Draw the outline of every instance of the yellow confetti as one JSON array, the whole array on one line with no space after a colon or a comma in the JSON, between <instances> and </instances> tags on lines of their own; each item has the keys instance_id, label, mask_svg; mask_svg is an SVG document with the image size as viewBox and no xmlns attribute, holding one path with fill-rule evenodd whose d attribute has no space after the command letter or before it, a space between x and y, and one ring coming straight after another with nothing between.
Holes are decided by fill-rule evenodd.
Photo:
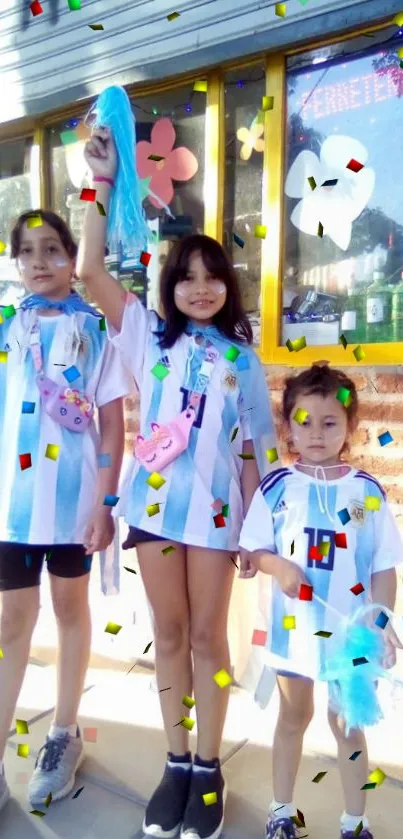
<instances>
[{"instance_id":1,"label":"yellow confetti","mask_svg":"<svg viewBox=\"0 0 403 839\"><path fill-rule=\"evenodd\" d=\"M365 503L364 505L365 509L373 511L377 511L380 509L381 505L381 500L379 497L375 496L366 496L365 499Z\"/></svg>"},{"instance_id":2,"label":"yellow confetti","mask_svg":"<svg viewBox=\"0 0 403 839\"><path fill-rule=\"evenodd\" d=\"M42 225L42 220L41 216L37 215L32 215L34 216L30 216L27 220L27 228L30 229L43 226Z\"/></svg>"},{"instance_id":3,"label":"yellow confetti","mask_svg":"<svg viewBox=\"0 0 403 839\"><path fill-rule=\"evenodd\" d=\"M45 456L49 459L51 459L55 461L58 459L59 452L60 450L60 446L53 444L48 444L46 448Z\"/></svg>"},{"instance_id":4,"label":"yellow confetti","mask_svg":"<svg viewBox=\"0 0 403 839\"><path fill-rule=\"evenodd\" d=\"M194 83L193 90L193 91L198 92L202 92L206 93L208 89L208 84L207 80L198 80Z\"/></svg>"},{"instance_id":5,"label":"yellow confetti","mask_svg":"<svg viewBox=\"0 0 403 839\"><path fill-rule=\"evenodd\" d=\"M283 628L286 630L291 630L296 628L296 620L295 616L284 616L283 619Z\"/></svg>"},{"instance_id":6,"label":"yellow confetti","mask_svg":"<svg viewBox=\"0 0 403 839\"><path fill-rule=\"evenodd\" d=\"M178 12L174 12L167 15L167 20L170 22L176 19L180 16L180 13Z\"/></svg>"},{"instance_id":7,"label":"yellow confetti","mask_svg":"<svg viewBox=\"0 0 403 839\"><path fill-rule=\"evenodd\" d=\"M184 695L182 698L182 704L189 709L193 708L195 704L195 700L191 697Z\"/></svg>"},{"instance_id":8,"label":"yellow confetti","mask_svg":"<svg viewBox=\"0 0 403 839\"><path fill-rule=\"evenodd\" d=\"M224 688L228 686L233 682L232 678L225 669L221 669L212 677L216 683L220 688Z\"/></svg>"},{"instance_id":9,"label":"yellow confetti","mask_svg":"<svg viewBox=\"0 0 403 839\"><path fill-rule=\"evenodd\" d=\"M319 551L322 556L328 556L330 548L330 540L326 541L323 541L319 546Z\"/></svg>"},{"instance_id":10,"label":"yellow confetti","mask_svg":"<svg viewBox=\"0 0 403 839\"><path fill-rule=\"evenodd\" d=\"M195 720L194 720L189 717L184 717L181 721L180 725L186 729L187 730L191 732L195 724Z\"/></svg>"},{"instance_id":11,"label":"yellow confetti","mask_svg":"<svg viewBox=\"0 0 403 839\"><path fill-rule=\"evenodd\" d=\"M116 635L119 633L122 628L122 626L117 624L113 622L108 622L106 626L104 631L107 633L111 634Z\"/></svg>"},{"instance_id":12,"label":"yellow confetti","mask_svg":"<svg viewBox=\"0 0 403 839\"><path fill-rule=\"evenodd\" d=\"M279 16L283 18L286 16L286 3L277 3L275 6L275 12L276 16Z\"/></svg>"},{"instance_id":13,"label":"yellow confetti","mask_svg":"<svg viewBox=\"0 0 403 839\"><path fill-rule=\"evenodd\" d=\"M153 472L148 478L146 482L147 484L156 490L160 489L166 482L166 481L159 473L155 472Z\"/></svg>"},{"instance_id":14,"label":"yellow confetti","mask_svg":"<svg viewBox=\"0 0 403 839\"><path fill-rule=\"evenodd\" d=\"M160 511L160 504L156 503L157 504L151 504L146 507L146 511L149 517L151 517L159 513Z\"/></svg>"},{"instance_id":15,"label":"yellow confetti","mask_svg":"<svg viewBox=\"0 0 403 839\"><path fill-rule=\"evenodd\" d=\"M16 731L18 735L29 734L28 724L25 720L17 719L16 720Z\"/></svg>"},{"instance_id":16,"label":"yellow confetti","mask_svg":"<svg viewBox=\"0 0 403 839\"><path fill-rule=\"evenodd\" d=\"M271 463L275 462L278 458L278 453L276 448L272 448L268 450L267 449L266 454L270 464Z\"/></svg>"},{"instance_id":17,"label":"yellow confetti","mask_svg":"<svg viewBox=\"0 0 403 839\"><path fill-rule=\"evenodd\" d=\"M8 352L4 351L1 351L0 354L0 363L7 363L8 356ZM2 319L0 319L0 324L2 321Z\"/></svg>"},{"instance_id":18,"label":"yellow confetti","mask_svg":"<svg viewBox=\"0 0 403 839\"><path fill-rule=\"evenodd\" d=\"M30 750L30 746L27 744L18 744L17 749L17 754L19 757L28 758Z\"/></svg>"},{"instance_id":19,"label":"yellow confetti","mask_svg":"<svg viewBox=\"0 0 403 839\"><path fill-rule=\"evenodd\" d=\"M262 111L268 111L273 109L274 105L274 97L272 96L263 96L262 99L262 103L261 107Z\"/></svg>"},{"instance_id":20,"label":"yellow confetti","mask_svg":"<svg viewBox=\"0 0 403 839\"><path fill-rule=\"evenodd\" d=\"M358 345L353 351L353 353L357 361L359 361L363 360L366 356L366 354L361 345Z\"/></svg>"},{"instance_id":21,"label":"yellow confetti","mask_svg":"<svg viewBox=\"0 0 403 839\"><path fill-rule=\"evenodd\" d=\"M378 785L382 784L386 778L386 774L379 768L378 768L369 774L368 779L370 782L374 782Z\"/></svg>"},{"instance_id":22,"label":"yellow confetti","mask_svg":"<svg viewBox=\"0 0 403 839\"><path fill-rule=\"evenodd\" d=\"M7 246L6 245L3 241L0 240L0 255L2 255L5 251Z\"/></svg>"},{"instance_id":23,"label":"yellow confetti","mask_svg":"<svg viewBox=\"0 0 403 839\"><path fill-rule=\"evenodd\" d=\"M293 417L293 418L298 424L302 424L308 416L309 412L301 408L298 408Z\"/></svg>"},{"instance_id":24,"label":"yellow confetti","mask_svg":"<svg viewBox=\"0 0 403 839\"><path fill-rule=\"evenodd\" d=\"M393 21L398 27L402 27L403 25L403 11L401 12L400 12L394 17Z\"/></svg>"},{"instance_id":25,"label":"yellow confetti","mask_svg":"<svg viewBox=\"0 0 403 839\"><path fill-rule=\"evenodd\" d=\"M217 793L215 792L211 792L213 793L209 793L203 794L203 800L206 806L208 806L217 803Z\"/></svg>"},{"instance_id":26,"label":"yellow confetti","mask_svg":"<svg viewBox=\"0 0 403 839\"><path fill-rule=\"evenodd\" d=\"M2 649L0 646L0 659L4 658L4 654Z\"/></svg>"},{"instance_id":27,"label":"yellow confetti","mask_svg":"<svg viewBox=\"0 0 403 839\"><path fill-rule=\"evenodd\" d=\"M403 59L403 47L401 47L397 50L397 54L400 59Z\"/></svg>"},{"instance_id":28,"label":"yellow confetti","mask_svg":"<svg viewBox=\"0 0 403 839\"><path fill-rule=\"evenodd\" d=\"M263 225L255 225L254 232L254 236L255 238L259 238L263 240L266 238L267 231L267 227Z\"/></svg>"}]
</instances>

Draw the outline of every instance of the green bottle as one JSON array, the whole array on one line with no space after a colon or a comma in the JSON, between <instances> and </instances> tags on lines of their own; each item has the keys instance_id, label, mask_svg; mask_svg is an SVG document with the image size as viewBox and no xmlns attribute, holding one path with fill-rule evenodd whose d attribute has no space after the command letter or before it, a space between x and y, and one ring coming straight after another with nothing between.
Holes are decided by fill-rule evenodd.
<instances>
[{"instance_id":1,"label":"green bottle","mask_svg":"<svg viewBox=\"0 0 403 839\"><path fill-rule=\"evenodd\" d=\"M403 273L402 271L401 281L392 288L392 327L390 340L394 342L403 341Z\"/></svg>"},{"instance_id":2,"label":"green bottle","mask_svg":"<svg viewBox=\"0 0 403 839\"><path fill-rule=\"evenodd\" d=\"M373 276L373 282L369 287L367 291L367 332L366 343L377 343L390 342L391 338L392 308L392 293L389 287L385 283L383 271L374 271Z\"/></svg>"},{"instance_id":3,"label":"green bottle","mask_svg":"<svg viewBox=\"0 0 403 839\"><path fill-rule=\"evenodd\" d=\"M345 337L349 344L360 344L365 342L366 338L366 287L349 289L347 299L344 305L340 327L340 331Z\"/></svg>"}]
</instances>

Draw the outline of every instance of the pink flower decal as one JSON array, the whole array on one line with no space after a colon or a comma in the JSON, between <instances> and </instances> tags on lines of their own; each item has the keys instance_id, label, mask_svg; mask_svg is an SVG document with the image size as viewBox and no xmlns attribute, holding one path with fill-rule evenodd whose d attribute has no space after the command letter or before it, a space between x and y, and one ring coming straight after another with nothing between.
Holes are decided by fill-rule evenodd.
<instances>
[{"instance_id":1,"label":"pink flower decal","mask_svg":"<svg viewBox=\"0 0 403 839\"><path fill-rule=\"evenodd\" d=\"M172 200L174 193L173 180L182 181L190 180L198 170L198 161L191 151L185 147L173 148L176 137L175 130L170 118L161 118L155 122L151 132L151 142L143 141L137 142L136 153L138 175L142 179L151 177L150 189L156 196L149 196L150 202L159 209L163 206L162 202L168 205ZM148 159L151 154L163 158L158 161Z\"/></svg>"}]
</instances>

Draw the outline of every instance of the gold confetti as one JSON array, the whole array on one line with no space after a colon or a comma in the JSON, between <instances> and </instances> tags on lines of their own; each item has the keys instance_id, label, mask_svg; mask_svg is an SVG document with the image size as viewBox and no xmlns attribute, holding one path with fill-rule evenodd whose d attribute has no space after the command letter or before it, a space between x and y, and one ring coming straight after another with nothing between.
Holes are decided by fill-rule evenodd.
<instances>
[{"instance_id":1,"label":"gold confetti","mask_svg":"<svg viewBox=\"0 0 403 839\"><path fill-rule=\"evenodd\" d=\"M149 517L151 517L157 515L160 511L160 505L161 504L157 503L155 504L151 504L146 507L146 511Z\"/></svg>"},{"instance_id":2,"label":"gold confetti","mask_svg":"<svg viewBox=\"0 0 403 839\"><path fill-rule=\"evenodd\" d=\"M309 414L310 413L301 408L298 408L293 417L294 420L300 425L305 421Z\"/></svg>"},{"instance_id":3,"label":"gold confetti","mask_svg":"<svg viewBox=\"0 0 403 839\"><path fill-rule=\"evenodd\" d=\"M283 18L286 16L286 3L277 3L275 6L275 15Z\"/></svg>"},{"instance_id":4,"label":"gold confetti","mask_svg":"<svg viewBox=\"0 0 403 839\"><path fill-rule=\"evenodd\" d=\"M272 448L268 450L267 449L266 454L270 464L271 463L275 462L278 458L278 453L276 448Z\"/></svg>"},{"instance_id":5,"label":"gold confetti","mask_svg":"<svg viewBox=\"0 0 403 839\"><path fill-rule=\"evenodd\" d=\"M174 12L167 15L167 20L170 22L176 19L180 16L180 13L178 12Z\"/></svg>"},{"instance_id":6,"label":"gold confetti","mask_svg":"<svg viewBox=\"0 0 403 839\"><path fill-rule=\"evenodd\" d=\"M59 452L60 450L60 446L52 444L48 444L46 448L45 456L49 459L51 459L55 461L58 459Z\"/></svg>"},{"instance_id":7,"label":"gold confetti","mask_svg":"<svg viewBox=\"0 0 403 839\"><path fill-rule=\"evenodd\" d=\"M107 633L114 635L118 634L122 628L122 626L117 624L113 622L108 622L106 626L104 631Z\"/></svg>"},{"instance_id":8,"label":"gold confetti","mask_svg":"<svg viewBox=\"0 0 403 839\"><path fill-rule=\"evenodd\" d=\"M0 255L2 255L5 251L7 246L6 245L3 241L0 240Z\"/></svg>"},{"instance_id":9,"label":"gold confetti","mask_svg":"<svg viewBox=\"0 0 403 839\"><path fill-rule=\"evenodd\" d=\"M16 731L18 735L30 734L29 733L28 724L25 720L17 719L16 720Z\"/></svg>"},{"instance_id":10,"label":"gold confetti","mask_svg":"<svg viewBox=\"0 0 403 839\"><path fill-rule=\"evenodd\" d=\"M379 497L375 496L366 496L364 505L365 509L373 511L377 511L380 509L381 505L381 500Z\"/></svg>"},{"instance_id":11,"label":"gold confetti","mask_svg":"<svg viewBox=\"0 0 403 839\"><path fill-rule=\"evenodd\" d=\"M369 774L368 779L370 782L374 782L379 786L383 783L386 778L386 774L379 768L378 768Z\"/></svg>"},{"instance_id":12,"label":"gold confetti","mask_svg":"<svg viewBox=\"0 0 403 839\"><path fill-rule=\"evenodd\" d=\"M153 472L148 478L146 481L147 484L156 490L160 489L166 482L166 480L158 473L157 472Z\"/></svg>"},{"instance_id":13,"label":"gold confetti","mask_svg":"<svg viewBox=\"0 0 403 839\"><path fill-rule=\"evenodd\" d=\"M17 754L19 757L28 758L30 750L30 746L27 744L18 744L17 749Z\"/></svg>"},{"instance_id":14,"label":"gold confetti","mask_svg":"<svg viewBox=\"0 0 403 839\"><path fill-rule=\"evenodd\" d=\"M37 215L34 215L27 218L27 228L30 229L42 226L42 220L41 216Z\"/></svg>"},{"instance_id":15,"label":"gold confetti","mask_svg":"<svg viewBox=\"0 0 403 839\"><path fill-rule=\"evenodd\" d=\"M291 630L296 628L296 620L295 616L284 616L283 619L283 628L286 630Z\"/></svg>"},{"instance_id":16,"label":"gold confetti","mask_svg":"<svg viewBox=\"0 0 403 839\"><path fill-rule=\"evenodd\" d=\"M0 363L7 363L8 356L8 352L4 351L1 351L0 354ZM2 320L2 318L0 321L1 324Z\"/></svg>"},{"instance_id":17,"label":"gold confetti","mask_svg":"<svg viewBox=\"0 0 403 839\"><path fill-rule=\"evenodd\" d=\"M193 91L198 92L202 92L206 93L208 89L208 84L207 80L198 80L194 83L193 90Z\"/></svg>"},{"instance_id":18,"label":"gold confetti","mask_svg":"<svg viewBox=\"0 0 403 839\"><path fill-rule=\"evenodd\" d=\"M195 700L191 697L184 695L182 698L182 704L189 709L193 708L195 704Z\"/></svg>"},{"instance_id":19,"label":"gold confetti","mask_svg":"<svg viewBox=\"0 0 403 839\"><path fill-rule=\"evenodd\" d=\"M262 111L268 111L273 109L274 107L274 97L272 96L263 96L262 99L262 103L261 107Z\"/></svg>"},{"instance_id":20,"label":"gold confetti","mask_svg":"<svg viewBox=\"0 0 403 839\"><path fill-rule=\"evenodd\" d=\"M259 238L263 240L266 238L267 231L267 227L263 225L255 225L254 230L254 236L255 238Z\"/></svg>"},{"instance_id":21,"label":"gold confetti","mask_svg":"<svg viewBox=\"0 0 403 839\"><path fill-rule=\"evenodd\" d=\"M203 800L206 806L208 806L217 803L217 795L216 791L211 793L207 793L203 794Z\"/></svg>"},{"instance_id":22,"label":"gold confetti","mask_svg":"<svg viewBox=\"0 0 403 839\"><path fill-rule=\"evenodd\" d=\"M353 351L353 353L357 361L359 361L363 360L366 356L366 354L361 345L358 345Z\"/></svg>"},{"instance_id":23,"label":"gold confetti","mask_svg":"<svg viewBox=\"0 0 403 839\"><path fill-rule=\"evenodd\" d=\"M184 717L181 721L180 723L182 727L191 732L195 724L195 720L194 720L189 717Z\"/></svg>"},{"instance_id":24,"label":"gold confetti","mask_svg":"<svg viewBox=\"0 0 403 839\"><path fill-rule=\"evenodd\" d=\"M224 688L228 686L233 682L232 678L225 669L221 669L212 677L216 683L220 688Z\"/></svg>"}]
</instances>

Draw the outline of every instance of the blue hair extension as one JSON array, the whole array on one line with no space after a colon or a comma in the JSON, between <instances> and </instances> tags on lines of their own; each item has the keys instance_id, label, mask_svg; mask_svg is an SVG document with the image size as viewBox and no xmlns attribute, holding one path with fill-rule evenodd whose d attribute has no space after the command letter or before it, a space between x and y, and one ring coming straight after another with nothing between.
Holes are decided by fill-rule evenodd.
<instances>
[{"instance_id":1,"label":"blue hair extension","mask_svg":"<svg viewBox=\"0 0 403 839\"><path fill-rule=\"evenodd\" d=\"M130 101L124 88L117 86L110 86L101 93L90 111L95 114L95 126L110 128L117 150L118 164L108 215L107 242L110 253L120 252L121 247L125 253L138 248L143 249L151 235L143 212L136 163L136 143L135 120Z\"/></svg>"}]
</instances>

